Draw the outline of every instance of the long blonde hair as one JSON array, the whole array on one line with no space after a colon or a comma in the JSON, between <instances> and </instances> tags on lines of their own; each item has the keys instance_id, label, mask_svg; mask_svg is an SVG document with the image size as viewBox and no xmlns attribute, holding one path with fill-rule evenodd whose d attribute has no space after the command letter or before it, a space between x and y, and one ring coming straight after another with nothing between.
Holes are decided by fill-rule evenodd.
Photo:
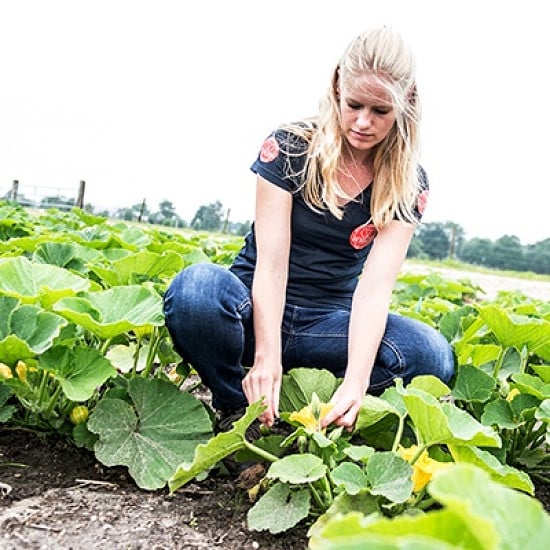
<instances>
[{"instance_id":1,"label":"long blonde hair","mask_svg":"<svg viewBox=\"0 0 550 550\"><path fill-rule=\"evenodd\" d=\"M365 32L354 39L345 51L333 73L331 84L320 104L318 117L295 125L286 126L290 131L303 137L309 143L302 190L305 202L315 210L327 209L340 220L344 214L338 202L341 197L349 198L339 185L337 177L340 159L346 142L342 135L337 87L365 74L373 75L384 88L392 99L396 120L386 139L377 146L374 157L374 173L371 206L372 223L379 229L396 217L416 224L416 219L413 213L414 203L418 188L418 129L420 117L420 109L414 76L414 62L412 54L400 35L390 28L383 27Z\"/></svg>"}]
</instances>

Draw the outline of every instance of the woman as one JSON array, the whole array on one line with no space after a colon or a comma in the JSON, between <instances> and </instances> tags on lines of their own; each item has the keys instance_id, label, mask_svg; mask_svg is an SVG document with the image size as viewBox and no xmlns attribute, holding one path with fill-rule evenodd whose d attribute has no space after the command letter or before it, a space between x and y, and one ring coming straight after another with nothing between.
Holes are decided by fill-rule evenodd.
<instances>
[{"instance_id":1,"label":"woman","mask_svg":"<svg viewBox=\"0 0 550 550\"><path fill-rule=\"evenodd\" d=\"M378 28L362 34L351 43L340 60L316 118L281 127L268 137L251 169L257 176L255 221L243 247L230 269L210 264L191 265L173 280L165 296L166 321L177 351L191 363L213 395L213 404L220 412L222 426L241 416L246 405L262 399L267 407L258 420L270 427L277 417L282 373L294 367L326 368L344 379L331 400L333 407L323 422L352 429L365 392L379 393L400 376L406 383L418 374L432 374L447 382L455 369L450 345L439 333L423 323L389 313L392 290L414 232L424 210L428 189L427 176L418 163L419 107L412 56L399 34L388 28Z\"/></svg>"}]
</instances>

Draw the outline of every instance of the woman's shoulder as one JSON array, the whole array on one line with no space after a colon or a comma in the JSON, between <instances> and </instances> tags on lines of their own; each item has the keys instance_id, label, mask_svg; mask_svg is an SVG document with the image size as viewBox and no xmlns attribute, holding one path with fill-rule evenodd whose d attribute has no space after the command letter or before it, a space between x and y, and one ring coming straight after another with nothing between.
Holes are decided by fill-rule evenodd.
<instances>
[{"instance_id":1,"label":"woman's shoulder","mask_svg":"<svg viewBox=\"0 0 550 550\"><path fill-rule=\"evenodd\" d=\"M317 129L317 125L313 119L307 119L305 120L284 124L278 127L271 135L277 142L281 150L289 154L302 154L306 152L308 148L313 136Z\"/></svg>"}]
</instances>

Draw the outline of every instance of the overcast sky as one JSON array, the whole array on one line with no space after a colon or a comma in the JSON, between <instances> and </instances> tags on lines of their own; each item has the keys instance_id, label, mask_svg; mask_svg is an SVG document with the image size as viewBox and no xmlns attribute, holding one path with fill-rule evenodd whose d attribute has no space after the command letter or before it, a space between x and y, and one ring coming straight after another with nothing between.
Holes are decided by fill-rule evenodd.
<instances>
[{"instance_id":1,"label":"overcast sky","mask_svg":"<svg viewBox=\"0 0 550 550\"><path fill-rule=\"evenodd\" d=\"M134 205L145 199L153 210L163 198L172 201L178 213L189 221L199 206L220 200L236 222L253 218L254 176L249 170L264 138L276 125L314 114L337 60L353 37L373 25L386 24L400 30L415 51L419 90L423 105L422 162L431 180L431 195L424 221L455 221L465 229L467 238L517 235L524 245L550 237L547 196L550 180L548 172L550 113L547 88L550 39L545 3L537 0L510 1L272 0L177 0L0 0L0 197L17 178L23 193L76 195L79 180L86 180L86 200L100 209Z\"/></svg>"}]
</instances>

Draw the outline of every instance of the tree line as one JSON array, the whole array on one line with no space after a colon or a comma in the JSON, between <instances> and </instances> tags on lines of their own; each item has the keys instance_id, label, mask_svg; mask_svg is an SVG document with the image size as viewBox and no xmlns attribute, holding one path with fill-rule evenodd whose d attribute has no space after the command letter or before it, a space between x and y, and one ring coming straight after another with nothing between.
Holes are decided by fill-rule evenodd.
<instances>
[{"instance_id":1,"label":"tree line","mask_svg":"<svg viewBox=\"0 0 550 550\"><path fill-rule=\"evenodd\" d=\"M550 274L550 238L545 239L529 245L522 245L519 238L514 235L505 235L495 240L475 237L471 239L466 239L464 229L458 224L451 222L434 222L422 224L418 227L406 257L413 258L437 260L456 259L466 263L503 270L528 271L540 274Z\"/></svg>"}]
</instances>

